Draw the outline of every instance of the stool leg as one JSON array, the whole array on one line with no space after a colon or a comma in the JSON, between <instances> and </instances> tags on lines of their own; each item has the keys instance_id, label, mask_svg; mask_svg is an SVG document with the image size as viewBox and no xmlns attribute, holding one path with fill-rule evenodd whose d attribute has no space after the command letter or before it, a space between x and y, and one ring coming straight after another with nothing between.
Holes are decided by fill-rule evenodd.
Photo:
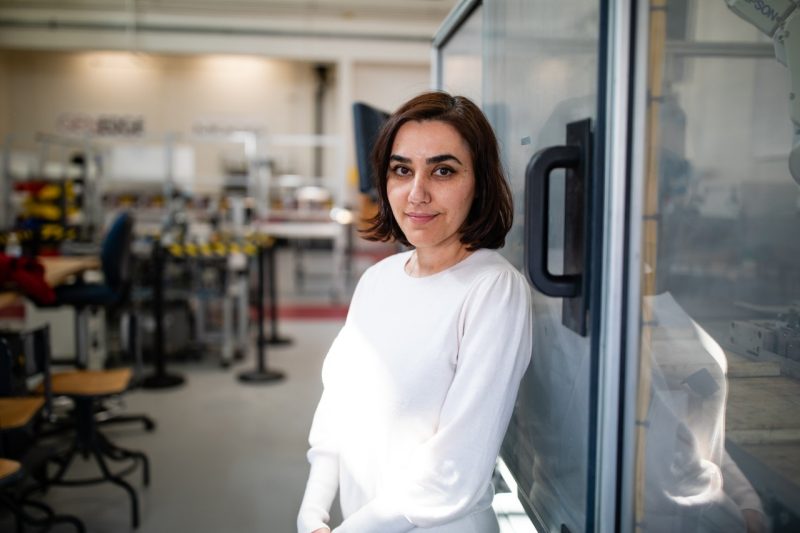
<instances>
[{"instance_id":1,"label":"stool leg","mask_svg":"<svg viewBox=\"0 0 800 533\"><path fill-rule=\"evenodd\" d=\"M57 482L62 480L77 451L77 444L73 442L65 456L62 458L58 458L58 462L59 466L58 470L52 478L47 481L52 482Z\"/></svg>"},{"instance_id":2,"label":"stool leg","mask_svg":"<svg viewBox=\"0 0 800 533\"><path fill-rule=\"evenodd\" d=\"M137 457L142 463L143 484L147 487L150 483L150 476L149 459L144 453L140 452L131 452L134 457Z\"/></svg>"},{"instance_id":3,"label":"stool leg","mask_svg":"<svg viewBox=\"0 0 800 533\"><path fill-rule=\"evenodd\" d=\"M94 456L100 468L104 478L117 485L122 487L128 492L131 502L132 521L134 529L138 528L139 522L139 516L138 499L135 491L132 486L123 479L110 471L103 457L103 449L109 447L109 441L97 430L92 410L93 402L88 398L76 398L76 408L78 412L78 432L87 449L86 452Z\"/></svg>"},{"instance_id":4,"label":"stool leg","mask_svg":"<svg viewBox=\"0 0 800 533\"><path fill-rule=\"evenodd\" d=\"M136 456L142 463L143 484L147 487L150 483L150 476L149 461L147 457L144 453L137 452L133 452L134 456Z\"/></svg>"},{"instance_id":5,"label":"stool leg","mask_svg":"<svg viewBox=\"0 0 800 533\"><path fill-rule=\"evenodd\" d=\"M82 521L75 517L70 515L55 515L53 519L53 523L68 523L74 526L78 533L85 533L85 527Z\"/></svg>"},{"instance_id":6,"label":"stool leg","mask_svg":"<svg viewBox=\"0 0 800 533\"><path fill-rule=\"evenodd\" d=\"M12 514L14 518L17 533L24 533L23 512L15 502L4 494L0 493L0 503L4 506L9 509Z\"/></svg>"},{"instance_id":7,"label":"stool leg","mask_svg":"<svg viewBox=\"0 0 800 533\"><path fill-rule=\"evenodd\" d=\"M98 424L104 426L119 424L136 422L137 423L141 423L146 431L152 431L155 429L156 425L155 421L146 415L115 415L114 417L98 421Z\"/></svg>"},{"instance_id":8,"label":"stool leg","mask_svg":"<svg viewBox=\"0 0 800 533\"><path fill-rule=\"evenodd\" d=\"M47 505L41 502L24 499L17 502L4 495L0 495L0 502L10 509L15 518L17 533L24 533L24 526L26 523L38 528L45 528L49 529L54 523L68 523L74 526L78 533L85 533L85 528L81 520L76 517L69 515L58 515ZM28 513L24 507L30 507L36 509L44 514L45 518L37 518Z\"/></svg>"},{"instance_id":9,"label":"stool leg","mask_svg":"<svg viewBox=\"0 0 800 533\"><path fill-rule=\"evenodd\" d=\"M123 461L131 459L138 460L142 463L143 485L149 486L150 477L149 460L147 456L142 452L135 451L120 447L112 443L102 433L98 433L97 437L100 451L103 455L114 461Z\"/></svg>"},{"instance_id":10,"label":"stool leg","mask_svg":"<svg viewBox=\"0 0 800 533\"><path fill-rule=\"evenodd\" d=\"M105 478L126 490L130 498L131 504L131 515L133 528L138 530L139 524L139 515L138 498L135 491L132 486L123 479L112 474L108 468L102 455L99 450L93 450L93 454L95 457Z\"/></svg>"},{"instance_id":11,"label":"stool leg","mask_svg":"<svg viewBox=\"0 0 800 533\"><path fill-rule=\"evenodd\" d=\"M76 366L80 369L86 369L88 365L89 337L89 324L88 317L89 309L85 308L75 308L75 319L74 324L75 328L75 332Z\"/></svg>"}]
</instances>

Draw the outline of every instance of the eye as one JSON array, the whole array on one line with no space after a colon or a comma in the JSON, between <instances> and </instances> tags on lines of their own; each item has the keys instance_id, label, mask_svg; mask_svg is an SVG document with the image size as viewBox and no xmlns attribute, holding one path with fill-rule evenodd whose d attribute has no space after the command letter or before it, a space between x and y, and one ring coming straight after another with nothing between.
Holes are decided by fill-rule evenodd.
<instances>
[{"instance_id":1,"label":"eye","mask_svg":"<svg viewBox=\"0 0 800 533\"><path fill-rule=\"evenodd\" d=\"M445 166L441 167L439 167L434 170L434 175L440 177L449 177L455 173L455 170L449 167Z\"/></svg>"},{"instance_id":2,"label":"eye","mask_svg":"<svg viewBox=\"0 0 800 533\"><path fill-rule=\"evenodd\" d=\"M391 173L397 176L403 177L407 177L412 175L412 171L407 167L403 165L396 165L390 168Z\"/></svg>"}]
</instances>

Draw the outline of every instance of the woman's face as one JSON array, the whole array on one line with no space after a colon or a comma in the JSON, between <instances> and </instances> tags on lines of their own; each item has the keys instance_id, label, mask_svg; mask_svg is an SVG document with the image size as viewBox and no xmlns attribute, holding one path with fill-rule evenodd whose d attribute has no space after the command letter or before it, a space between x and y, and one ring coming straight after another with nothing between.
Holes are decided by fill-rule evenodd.
<instances>
[{"instance_id":1,"label":"woman's face","mask_svg":"<svg viewBox=\"0 0 800 533\"><path fill-rule=\"evenodd\" d=\"M418 252L450 250L464 246L460 241L460 231L470 210L475 192L475 180L472 160L468 146L457 130L445 122L432 120L407 122L397 132L391 152L387 180L388 199L394 216L410 244L417 248Z\"/></svg>"}]
</instances>

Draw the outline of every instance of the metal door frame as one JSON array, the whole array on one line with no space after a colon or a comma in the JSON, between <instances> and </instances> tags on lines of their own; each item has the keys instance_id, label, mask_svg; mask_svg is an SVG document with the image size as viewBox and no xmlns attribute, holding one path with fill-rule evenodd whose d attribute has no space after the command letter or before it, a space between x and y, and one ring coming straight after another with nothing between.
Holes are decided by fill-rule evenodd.
<instances>
[{"instance_id":1,"label":"metal door frame","mask_svg":"<svg viewBox=\"0 0 800 533\"><path fill-rule=\"evenodd\" d=\"M606 147L607 160L597 162L604 175L602 248L599 260L603 266L599 282L592 288L599 314L593 339L593 383L597 388L590 397L596 398L595 411L589 421L597 424L594 457L594 479L590 478L587 506L594 505L594 523L587 523L587 529L595 531L632 531L631 525L626 523L627 510L633 503L623 481L630 462L628 448L630 438L627 434L630 398L635 398L635 387L626 376L636 376L630 366L639 362L630 358L631 334L638 336L638 327L629 328L631 315L638 317L640 235L629 233L631 221L641 217L641 173L633 173L643 158L643 143L636 120L640 119L644 102L634 98L643 93L639 89L642 65L635 63L641 40L647 37L640 30L646 27L648 9L637 9L640 4L631 0L617 1L602 0L600 4L601 24L601 52L599 69L598 124L604 126L597 144ZM633 385L633 394L628 390Z\"/></svg>"},{"instance_id":2,"label":"metal door frame","mask_svg":"<svg viewBox=\"0 0 800 533\"><path fill-rule=\"evenodd\" d=\"M443 86L442 59L442 49L458 30L464 22L466 22L476 9L482 5L483 0L463 0L455 6L435 32L432 44L431 69L431 78L433 82L433 90L441 90ZM478 102L479 105L483 103Z\"/></svg>"},{"instance_id":3,"label":"metal door frame","mask_svg":"<svg viewBox=\"0 0 800 533\"><path fill-rule=\"evenodd\" d=\"M620 403L619 436L618 497L616 530L621 531L634 531L635 506L636 404L639 383L637 378L640 365L642 274L643 242L643 225L646 154L647 111L647 91L650 8L650 1L636 0L630 6L632 30L631 35L631 50L628 69L631 93L629 97L630 108L629 133L627 144L630 153L626 178L628 193L625 226L625 243L623 271L623 285L624 309L620 319L622 364L620 368Z\"/></svg>"}]
</instances>

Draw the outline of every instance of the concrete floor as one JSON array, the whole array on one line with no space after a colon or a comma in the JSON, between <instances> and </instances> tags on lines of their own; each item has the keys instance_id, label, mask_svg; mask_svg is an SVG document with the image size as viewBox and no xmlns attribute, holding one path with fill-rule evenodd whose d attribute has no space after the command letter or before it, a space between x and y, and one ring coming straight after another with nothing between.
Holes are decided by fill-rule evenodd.
<instances>
[{"instance_id":1,"label":"concrete floor","mask_svg":"<svg viewBox=\"0 0 800 533\"><path fill-rule=\"evenodd\" d=\"M219 367L215 361L172 364L169 371L184 375L186 383L179 388L157 391L132 390L125 398L126 412L147 413L157 421L158 428L151 434L136 426L105 428L104 432L118 445L147 453L151 463L151 485L144 489L138 471L126 477L138 490L141 509L140 533L182 532L238 532L281 533L294 531L296 511L301 499L308 469L305 457L308 429L321 389L320 375L321 363L328 346L341 326L339 321L298 321L282 323L282 333L295 341L291 346L272 349L268 353L268 367L286 372L286 380L264 385L241 384L236 378L238 373L256 367L252 357L226 370ZM129 498L122 488L106 483L87 487L54 487L42 498L58 511L74 514L84 521L89 531L113 533L131 531ZM96 472L95 464L79 459L71 466L70 475L79 476ZM65 526L53 531L69 531Z\"/></svg>"}]
</instances>

